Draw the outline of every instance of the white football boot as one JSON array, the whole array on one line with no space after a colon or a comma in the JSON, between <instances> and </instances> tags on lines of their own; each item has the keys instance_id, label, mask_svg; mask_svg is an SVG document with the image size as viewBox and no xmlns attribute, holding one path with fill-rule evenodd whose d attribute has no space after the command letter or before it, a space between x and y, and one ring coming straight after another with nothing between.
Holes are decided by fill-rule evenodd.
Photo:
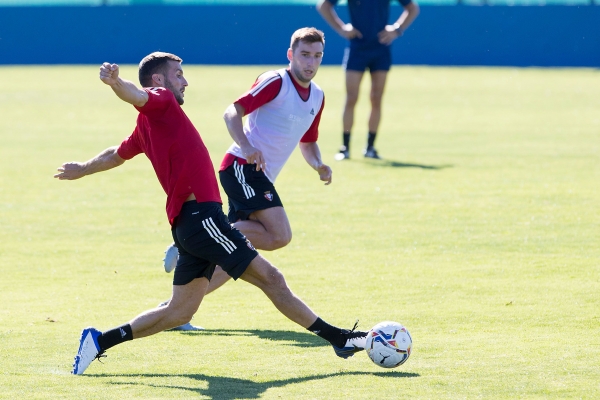
<instances>
[{"instance_id":1,"label":"white football boot","mask_svg":"<svg viewBox=\"0 0 600 400\"><path fill-rule=\"evenodd\" d=\"M107 356L103 355L104 351L101 350L97 339L102 333L93 327L88 327L83 330L81 336L79 349L77 355L75 356L72 373L80 376L94 360Z\"/></svg>"}]
</instances>

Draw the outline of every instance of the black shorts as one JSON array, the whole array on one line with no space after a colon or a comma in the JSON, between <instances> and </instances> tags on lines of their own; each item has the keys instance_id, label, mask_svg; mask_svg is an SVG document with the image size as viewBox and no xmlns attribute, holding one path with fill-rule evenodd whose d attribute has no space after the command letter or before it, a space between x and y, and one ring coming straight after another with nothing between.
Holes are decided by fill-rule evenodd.
<instances>
[{"instance_id":1,"label":"black shorts","mask_svg":"<svg viewBox=\"0 0 600 400\"><path fill-rule=\"evenodd\" d=\"M218 265L234 279L238 279L258 253L242 233L231 226L222 210L222 204L212 202L198 203L194 201L184 202L180 213L172 227L172 233L175 244L179 251L179 257L175 271L173 285L184 285L196 278L205 277L210 280L213 274L215 265Z\"/></svg>"},{"instance_id":2,"label":"black shorts","mask_svg":"<svg viewBox=\"0 0 600 400\"><path fill-rule=\"evenodd\" d=\"M230 222L233 223L239 220L247 220L249 215L255 211L262 210L274 207L284 207L273 184L267 177L262 170L256 171L256 164L239 164L236 159L233 164L223 171L218 172L221 184L228 197L229 203L229 208L228 217Z\"/></svg>"},{"instance_id":3,"label":"black shorts","mask_svg":"<svg viewBox=\"0 0 600 400\"><path fill-rule=\"evenodd\" d=\"M349 47L345 49L343 64L344 70L349 70L363 72L368 69L370 72L381 71L389 71L392 64L391 50L390 46L379 46L374 48L358 49Z\"/></svg>"}]
</instances>

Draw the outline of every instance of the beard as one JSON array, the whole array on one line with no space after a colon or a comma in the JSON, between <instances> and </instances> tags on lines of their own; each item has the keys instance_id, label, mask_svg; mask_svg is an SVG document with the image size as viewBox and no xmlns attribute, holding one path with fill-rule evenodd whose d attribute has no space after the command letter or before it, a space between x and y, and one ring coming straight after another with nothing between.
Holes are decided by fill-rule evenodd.
<instances>
[{"instance_id":1,"label":"beard","mask_svg":"<svg viewBox=\"0 0 600 400\"><path fill-rule=\"evenodd\" d=\"M166 81L165 84L165 88L172 92L177 101L179 105L183 105L184 104L184 100L182 92L175 89L170 83L171 82Z\"/></svg>"},{"instance_id":2,"label":"beard","mask_svg":"<svg viewBox=\"0 0 600 400\"><path fill-rule=\"evenodd\" d=\"M302 74L302 70L298 68L292 66L291 69L292 72L295 78L299 81L303 83L307 83L311 82L312 78L305 78Z\"/></svg>"}]
</instances>

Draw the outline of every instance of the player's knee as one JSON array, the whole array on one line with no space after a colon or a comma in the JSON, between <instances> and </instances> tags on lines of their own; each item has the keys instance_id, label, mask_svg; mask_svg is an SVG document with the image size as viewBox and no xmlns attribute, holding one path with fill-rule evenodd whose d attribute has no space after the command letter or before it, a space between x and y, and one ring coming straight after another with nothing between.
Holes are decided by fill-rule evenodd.
<instances>
[{"instance_id":1,"label":"player's knee","mask_svg":"<svg viewBox=\"0 0 600 400\"><path fill-rule=\"evenodd\" d=\"M289 288L285 279L282 273L278 271L278 275L277 273L273 278L272 286L277 292L281 293L285 293L289 292Z\"/></svg>"},{"instance_id":2,"label":"player's knee","mask_svg":"<svg viewBox=\"0 0 600 400\"><path fill-rule=\"evenodd\" d=\"M170 307L165 311L168 312L169 324L175 327L186 324L192 320L193 316L197 310L194 310L186 308L180 308Z\"/></svg>"},{"instance_id":3,"label":"player's knee","mask_svg":"<svg viewBox=\"0 0 600 400\"><path fill-rule=\"evenodd\" d=\"M273 267L273 271L272 271L267 275L265 284L269 289L269 291L274 292L282 292L289 291L286 281L283 275L277 268Z\"/></svg>"},{"instance_id":4,"label":"player's knee","mask_svg":"<svg viewBox=\"0 0 600 400\"><path fill-rule=\"evenodd\" d=\"M270 250L274 250L282 248L286 246L290 243L292 238L291 233L284 233L286 234L282 234L274 236L271 242L271 245L272 249Z\"/></svg>"},{"instance_id":5,"label":"player's knee","mask_svg":"<svg viewBox=\"0 0 600 400\"><path fill-rule=\"evenodd\" d=\"M380 94L374 93L376 94L371 94L370 99L372 108L377 108L378 110L381 106L382 102L382 97Z\"/></svg>"},{"instance_id":6,"label":"player's knee","mask_svg":"<svg viewBox=\"0 0 600 400\"><path fill-rule=\"evenodd\" d=\"M346 97L346 107L354 108L358 100L358 95L350 94L349 92Z\"/></svg>"}]
</instances>

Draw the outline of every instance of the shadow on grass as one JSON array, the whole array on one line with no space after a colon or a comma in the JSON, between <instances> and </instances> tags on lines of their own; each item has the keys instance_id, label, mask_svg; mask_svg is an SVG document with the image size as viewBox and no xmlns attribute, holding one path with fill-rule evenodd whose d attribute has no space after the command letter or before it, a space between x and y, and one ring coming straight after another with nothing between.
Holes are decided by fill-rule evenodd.
<instances>
[{"instance_id":1,"label":"shadow on grass","mask_svg":"<svg viewBox=\"0 0 600 400\"><path fill-rule=\"evenodd\" d=\"M363 160L370 165L384 167L407 168L418 168L432 170L438 170L455 167L449 164L443 165L427 165L423 164L407 163L396 161L384 159L375 160L373 159L367 159Z\"/></svg>"},{"instance_id":2,"label":"shadow on grass","mask_svg":"<svg viewBox=\"0 0 600 400\"><path fill-rule=\"evenodd\" d=\"M110 384L119 385L139 385L157 388L169 388L188 391L214 399L226 400L241 399L259 399L270 388L277 388L292 384L344 376L368 376L390 378L412 378L421 376L416 373L392 371L384 372L357 372L343 371L337 373L314 375L262 382L256 382L251 380L201 374L127 374L123 375L97 374L85 375L90 377L109 378L186 378L198 381L198 385L192 383L186 386L182 386L135 381L114 381Z\"/></svg>"},{"instance_id":3,"label":"shadow on grass","mask_svg":"<svg viewBox=\"0 0 600 400\"><path fill-rule=\"evenodd\" d=\"M265 330L219 329L206 329L202 331L172 331L168 333L177 333L185 335L196 336L255 336L261 339L266 339L271 341L288 342L287 345L305 348L314 347L325 347L330 346L330 344L314 334L307 332L299 332L279 330Z\"/></svg>"}]
</instances>

